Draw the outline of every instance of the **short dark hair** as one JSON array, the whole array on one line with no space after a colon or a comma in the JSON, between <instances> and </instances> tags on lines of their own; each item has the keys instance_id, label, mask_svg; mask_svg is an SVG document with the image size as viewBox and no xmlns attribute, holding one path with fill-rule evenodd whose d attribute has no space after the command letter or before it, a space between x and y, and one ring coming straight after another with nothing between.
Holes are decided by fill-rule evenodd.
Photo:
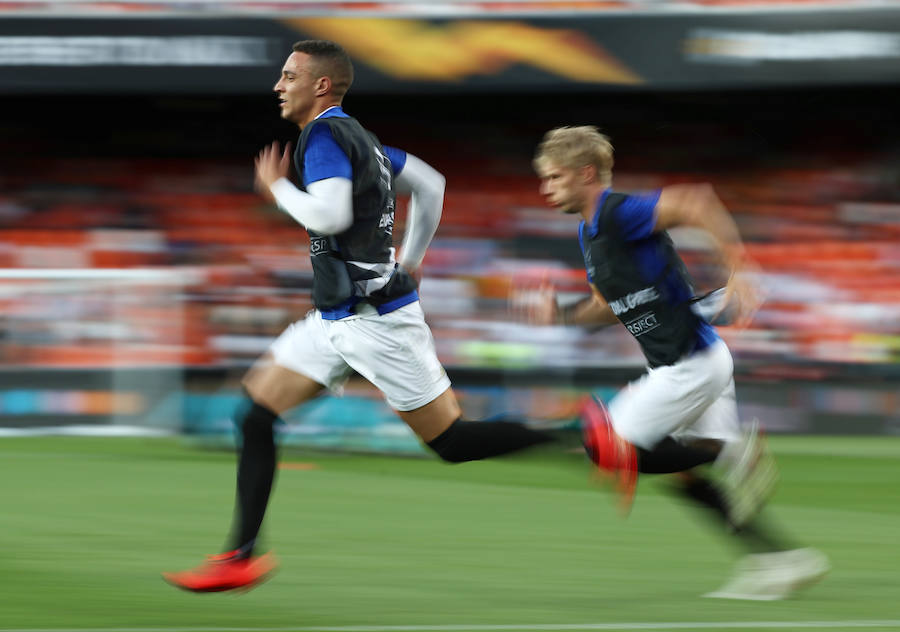
<instances>
[{"instance_id":1,"label":"short dark hair","mask_svg":"<svg viewBox=\"0 0 900 632\"><path fill-rule=\"evenodd\" d=\"M335 42L327 40L302 40L294 43L292 47L292 51L303 53L313 58L316 72L321 76L327 76L331 79L334 93L338 98L342 98L350 88L354 77L354 72L351 60L345 49Z\"/></svg>"}]
</instances>

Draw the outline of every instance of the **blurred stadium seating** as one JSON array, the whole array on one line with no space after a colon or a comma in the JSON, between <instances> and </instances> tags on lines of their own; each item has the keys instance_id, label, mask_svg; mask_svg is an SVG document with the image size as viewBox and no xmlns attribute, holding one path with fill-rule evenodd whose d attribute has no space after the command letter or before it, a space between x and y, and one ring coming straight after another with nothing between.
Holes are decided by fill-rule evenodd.
<instances>
[{"instance_id":1,"label":"blurred stadium seating","mask_svg":"<svg viewBox=\"0 0 900 632\"><path fill-rule=\"evenodd\" d=\"M60 304L28 289L27 280L8 285L2 301L6 332L4 364L79 366L129 361L145 364L180 362L195 366L235 365L251 360L284 325L309 309L310 274L305 233L251 192L249 160L228 156L134 158L100 145L95 156L58 156L50 160L18 160L4 168L0 206L0 256L6 269L191 268L197 282L184 288L183 302L165 309L143 304L116 311L117 325L108 327L108 342L118 345L117 353L99 351L103 338L96 328L75 327L85 297L70 296L71 327L59 327ZM784 146L752 158L746 132L692 118L653 138L628 118L628 98L620 104L608 99L606 119L622 138L615 184L624 189L657 187L669 182L711 180L733 211L749 243L749 251L764 269L769 300L749 330L725 332L739 357L779 362L893 363L900 352L900 287L896 282L900 261L900 209L890 143L858 145L854 151L807 136L819 126L806 124L792 131L790 122L766 130ZM576 366L641 364L637 349L622 332L585 333L554 330L539 335L510 321L507 303L511 289L529 286L548 273L566 297L585 291L572 221L544 209L529 164L531 147L541 133L517 120L505 123L493 114L462 136L452 114L435 110L431 118L416 122L417 128L440 127L442 115L451 117L451 125L424 138L389 114L369 122L394 145L408 140L412 150L439 165L449 182L442 225L425 263L427 278L421 292L445 362L451 366ZM716 284L716 272L699 241L688 235L688 260L703 284ZM815 117L827 123L853 100L843 100ZM169 154L197 152L196 142L171 143ZM165 125L186 131L187 123L172 113ZM123 355L122 345L135 344L142 352ZM136 334L133 340L121 339L121 325ZM736 119L746 113L746 106L733 110Z\"/></svg>"}]
</instances>

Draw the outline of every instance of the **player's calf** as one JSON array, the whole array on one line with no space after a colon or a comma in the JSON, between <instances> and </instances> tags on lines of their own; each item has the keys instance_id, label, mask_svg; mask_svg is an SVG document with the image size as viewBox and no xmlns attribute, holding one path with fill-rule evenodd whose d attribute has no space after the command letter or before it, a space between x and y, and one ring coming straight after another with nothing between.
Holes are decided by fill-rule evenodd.
<instances>
[{"instance_id":1,"label":"player's calf","mask_svg":"<svg viewBox=\"0 0 900 632\"><path fill-rule=\"evenodd\" d=\"M737 526L744 525L754 518L774 491L778 476L777 466L770 452L764 435L760 430L758 421L754 420L746 429L739 440L726 445L716 462L716 467L727 502L730 521Z\"/></svg>"},{"instance_id":2,"label":"player's calf","mask_svg":"<svg viewBox=\"0 0 900 632\"><path fill-rule=\"evenodd\" d=\"M426 444L443 460L450 463L460 463L494 457L516 452L537 445L551 442L555 439L550 434L529 428L523 424L509 421L482 421L476 422L457 419L442 433Z\"/></svg>"}]
</instances>

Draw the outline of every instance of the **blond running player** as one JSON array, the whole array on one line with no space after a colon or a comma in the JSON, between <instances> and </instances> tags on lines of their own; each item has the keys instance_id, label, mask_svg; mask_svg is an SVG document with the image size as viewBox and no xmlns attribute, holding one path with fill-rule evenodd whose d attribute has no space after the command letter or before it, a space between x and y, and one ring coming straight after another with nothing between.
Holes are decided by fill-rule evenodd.
<instances>
[{"instance_id":1,"label":"blond running player","mask_svg":"<svg viewBox=\"0 0 900 632\"><path fill-rule=\"evenodd\" d=\"M743 433L738 423L732 358L725 343L696 305L691 280L666 231L681 225L707 230L730 274L723 302L735 310L738 323L748 320L758 305L756 289L747 272L750 267L737 228L723 204L709 185L674 185L650 193L628 194L612 191L613 146L594 126L557 128L546 134L533 159L543 197L558 211L582 216L578 234L592 296L561 310L552 291L545 291L532 316L542 324L603 325L622 323L638 342L647 360L647 373L619 393L611 402L608 413L599 400L590 399L582 414L586 448L593 461L614 477L623 507L629 507L639 473L677 473L678 488L685 496L707 508L751 552L739 562L734 580L707 596L740 599L779 599L822 577L828 570L827 558L816 550L787 546L775 538L757 515L774 484L774 465L754 424ZM710 464L722 473L715 483L698 468Z\"/></svg>"}]
</instances>

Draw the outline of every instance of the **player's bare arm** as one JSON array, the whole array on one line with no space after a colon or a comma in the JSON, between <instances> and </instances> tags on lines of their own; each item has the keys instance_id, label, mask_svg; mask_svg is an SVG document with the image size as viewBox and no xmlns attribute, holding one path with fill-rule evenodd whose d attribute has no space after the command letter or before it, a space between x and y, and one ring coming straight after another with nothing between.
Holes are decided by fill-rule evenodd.
<instances>
[{"instance_id":1,"label":"player's bare arm","mask_svg":"<svg viewBox=\"0 0 900 632\"><path fill-rule=\"evenodd\" d=\"M591 286L591 295L571 305L558 308L558 321L562 324L584 326L605 326L615 324L619 322L608 303L594 286Z\"/></svg>"},{"instance_id":2,"label":"player's bare arm","mask_svg":"<svg viewBox=\"0 0 900 632\"><path fill-rule=\"evenodd\" d=\"M656 221L655 230L661 231L680 226L689 226L703 229L712 237L722 263L730 273L723 305L735 305L738 313L736 324L746 324L758 308L761 301L761 295L752 277L759 269L747 256L737 227L730 213L709 184L682 184L663 187L656 209Z\"/></svg>"},{"instance_id":3,"label":"player's bare arm","mask_svg":"<svg viewBox=\"0 0 900 632\"><path fill-rule=\"evenodd\" d=\"M526 318L531 324L540 325L573 325L590 327L611 325L619 322L602 295L592 286L590 295L571 304L560 306L558 302L558 297L551 283L546 282L535 292L530 293L526 306Z\"/></svg>"},{"instance_id":4,"label":"player's bare arm","mask_svg":"<svg viewBox=\"0 0 900 632\"><path fill-rule=\"evenodd\" d=\"M656 230L661 231L678 226L691 226L701 228L708 232L715 241L724 263L732 271L740 268L745 258L744 248L737 227L727 209L709 184L681 184L663 187L656 208Z\"/></svg>"}]
</instances>

